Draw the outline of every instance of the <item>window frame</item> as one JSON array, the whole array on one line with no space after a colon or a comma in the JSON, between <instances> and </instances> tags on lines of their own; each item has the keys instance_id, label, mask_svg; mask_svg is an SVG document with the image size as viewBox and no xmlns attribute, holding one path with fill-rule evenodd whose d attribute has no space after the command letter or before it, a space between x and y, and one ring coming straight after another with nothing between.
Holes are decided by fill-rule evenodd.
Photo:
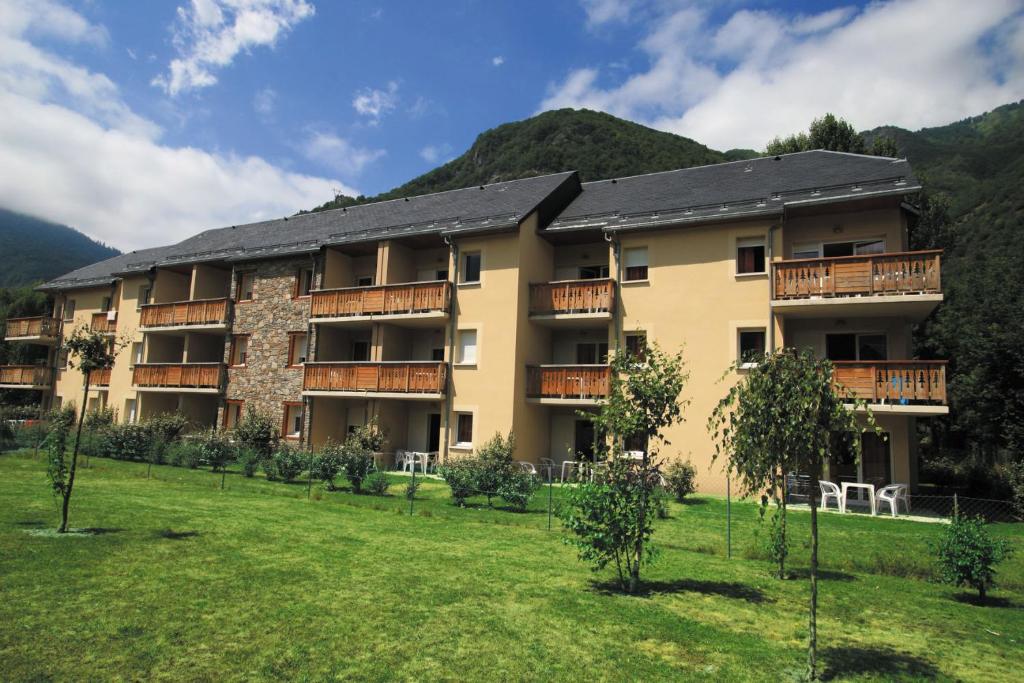
<instances>
[{"instance_id":1,"label":"window frame","mask_svg":"<svg viewBox=\"0 0 1024 683\"><path fill-rule=\"evenodd\" d=\"M890 355L890 344L889 335L884 331L869 331L837 332L833 331L824 333L824 357L828 358L829 343L828 338L838 336L849 336L853 337L853 346L855 358L848 361L839 360L834 362L863 362L867 363L876 362L883 362L889 359ZM885 346L885 354L886 358L881 360L864 360L861 356L861 339L865 337L880 337L884 340Z\"/></svg>"},{"instance_id":2,"label":"window frame","mask_svg":"<svg viewBox=\"0 0 1024 683\"><path fill-rule=\"evenodd\" d=\"M742 370L755 368L760 364L757 362L743 361L743 335L748 334L760 334L762 339L761 350L762 355L767 352L767 328L763 327L745 327L736 329L736 343L737 345L736 360L738 368Z\"/></svg>"},{"instance_id":3,"label":"window frame","mask_svg":"<svg viewBox=\"0 0 1024 683\"><path fill-rule=\"evenodd\" d=\"M650 254L647 245L642 246L622 248L622 263L623 283L640 283L649 281L650 269ZM641 265L629 265L630 259L629 254L636 254L643 253L643 260L645 262ZM636 269L642 269L642 272L630 272Z\"/></svg>"},{"instance_id":4,"label":"window frame","mask_svg":"<svg viewBox=\"0 0 1024 683\"><path fill-rule=\"evenodd\" d=\"M479 329L474 327L458 328L456 343L456 366L473 367L478 365L480 357L480 338ZM468 334L473 334L473 356L471 360L466 360L464 353L463 337Z\"/></svg>"},{"instance_id":5,"label":"window frame","mask_svg":"<svg viewBox=\"0 0 1024 683\"><path fill-rule=\"evenodd\" d=\"M246 303L255 300L256 269L237 271L237 278L235 296L235 303ZM242 296L244 289L245 278L252 277L250 296L249 298L243 298Z\"/></svg>"},{"instance_id":6,"label":"window frame","mask_svg":"<svg viewBox=\"0 0 1024 683\"><path fill-rule=\"evenodd\" d=\"M736 241L734 266L736 277L742 277L763 276L767 274L768 270L767 243L766 236L755 236L739 238ZM761 270L755 270L745 271L741 269L742 258L740 253L745 249L759 249L761 250L760 261L761 259ZM755 266L757 258L755 253L754 260Z\"/></svg>"},{"instance_id":7,"label":"window frame","mask_svg":"<svg viewBox=\"0 0 1024 683\"><path fill-rule=\"evenodd\" d=\"M140 311L143 306L147 305L151 302L152 294L152 284L148 285L140 285L138 290L136 311Z\"/></svg>"},{"instance_id":8,"label":"window frame","mask_svg":"<svg viewBox=\"0 0 1024 683\"><path fill-rule=\"evenodd\" d=\"M282 402L283 410L281 436L287 440L302 441L302 427L304 423L304 405L302 401L286 401ZM298 432L294 433L289 430L291 414L292 410L297 408L299 412L298 416L300 420L300 424Z\"/></svg>"},{"instance_id":9,"label":"window frame","mask_svg":"<svg viewBox=\"0 0 1024 683\"><path fill-rule=\"evenodd\" d=\"M646 363L646 354L648 334L645 330L633 330L624 333L624 341L623 345L627 352L634 356L640 363ZM638 339L643 340L639 352L635 351L631 346L630 339Z\"/></svg>"},{"instance_id":10,"label":"window frame","mask_svg":"<svg viewBox=\"0 0 1024 683\"><path fill-rule=\"evenodd\" d=\"M465 251L460 257L461 260L459 274L459 285L478 285L482 283L483 263L483 253L481 250ZM469 259L474 257L477 259L477 268L476 279L470 279L467 277L469 270Z\"/></svg>"},{"instance_id":11,"label":"window frame","mask_svg":"<svg viewBox=\"0 0 1024 683\"><path fill-rule=\"evenodd\" d=\"M475 414L471 411L457 411L455 414L455 428L453 438L453 447L461 449L471 449L473 445L473 441L475 425ZM469 441L465 441L460 438L463 434L463 419L469 419Z\"/></svg>"},{"instance_id":12,"label":"window frame","mask_svg":"<svg viewBox=\"0 0 1024 683\"><path fill-rule=\"evenodd\" d=\"M144 363L145 351L145 343L141 341L139 342L132 342L129 350L130 352L130 357L129 368L134 368L135 365Z\"/></svg>"},{"instance_id":13,"label":"window frame","mask_svg":"<svg viewBox=\"0 0 1024 683\"><path fill-rule=\"evenodd\" d=\"M287 333L288 337L288 347L286 363L286 368L300 368L304 367L305 363L309 361L309 336L307 331L291 331ZM296 358L296 350L299 337L306 337L306 347L305 360L299 362L295 362Z\"/></svg>"},{"instance_id":14,"label":"window frame","mask_svg":"<svg viewBox=\"0 0 1024 683\"><path fill-rule=\"evenodd\" d=\"M351 342L351 350L352 362L371 362L372 350L372 343L370 340L362 339L353 339ZM366 348L365 359L356 359L356 351L357 345L360 345L365 344Z\"/></svg>"},{"instance_id":15,"label":"window frame","mask_svg":"<svg viewBox=\"0 0 1024 683\"><path fill-rule=\"evenodd\" d=\"M315 271L313 266L304 266L297 269L295 277L292 299L303 299L310 298L314 285ZM303 290L305 283L304 279L307 272L309 276L308 289L304 294Z\"/></svg>"},{"instance_id":16,"label":"window frame","mask_svg":"<svg viewBox=\"0 0 1024 683\"><path fill-rule=\"evenodd\" d=\"M232 429L238 426L242 419L244 409L245 401L240 399L225 399L225 408L222 425L225 430ZM237 413L234 422L230 422L229 418L232 408L237 408Z\"/></svg>"},{"instance_id":17,"label":"window frame","mask_svg":"<svg viewBox=\"0 0 1024 683\"><path fill-rule=\"evenodd\" d=\"M77 307L75 299L66 299L62 308L62 317L64 322L73 322ZM70 306L70 316L69 318L68 311Z\"/></svg>"},{"instance_id":18,"label":"window frame","mask_svg":"<svg viewBox=\"0 0 1024 683\"><path fill-rule=\"evenodd\" d=\"M243 334L236 334L232 335L229 357L229 367L234 368L241 368L248 367L247 363L248 357L248 348L251 334L247 333ZM245 340L244 360L240 363L235 363L239 342Z\"/></svg>"},{"instance_id":19,"label":"window frame","mask_svg":"<svg viewBox=\"0 0 1024 683\"><path fill-rule=\"evenodd\" d=\"M360 275L355 277L355 287L371 287L375 286L375 277L372 275Z\"/></svg>"}]
</instances>

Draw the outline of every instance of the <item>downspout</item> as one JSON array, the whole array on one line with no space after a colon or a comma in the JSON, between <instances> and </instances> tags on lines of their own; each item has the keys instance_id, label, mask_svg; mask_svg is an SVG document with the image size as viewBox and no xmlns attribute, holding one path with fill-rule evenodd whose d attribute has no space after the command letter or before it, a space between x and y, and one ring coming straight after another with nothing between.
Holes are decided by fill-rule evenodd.
<instances>
[{"instance_id":1,"label":"downspout","mask_svg":"<svg viewBox=\"0 0 1024 683\"><path fill-rule=\"evenodd\" d=\"M614 349L618 351L620 344L622 322L621 313L621 288L622 272L621 243L612 230L604 234L605 241L612 245L614 251L616 268L614 291L615 297L613 314Z\"/></svg>"},{"instance_id":2,"label":"downspout","mask_svg":"<svg viewBox=\"0 0 1024 683\"><path fill-rule=\"evenodd\" d=\"M774 224L769 226L766 244L766 260L768 265L769 279L768 283L769 291L768 310L769 314L768 318L769 322L768 331L767 348L770 354L775 351L775 317L774 310L772 306L774 286L774 277L775 277L773 257L774 253L773 246L773 237L776 229L781 229L784 218L784 213L778 226Z\"/></svg>"},{"instance_id":3,"label":"downspout","mask_svg":"<svg viewBox=\"0 0 1024 683\"><path fill-rule=\"evenodd\" d=\"M311 440L313 415L313 401L311 397L300 394L303 404L303 429L302 440L306 447L312 450ZM313 359L314 343L314 328L311 317L312 299L312 293L309 300L309 308L307 312L307 342L306 363ZM317 278L320 274L320 260L317 253L310 253L312 265L311 289L315 290L321 288ZM305 364L304 362L302 387L300 391L304 391ZM317 345L319 340L317 335Z\"/></svg>"},{"instance_id":4,"label":"downspout","mask_svg":"<svg viewBox=\"0 0 1024 683\"><path fill-rule=\"evenodd\" d=\"M452 402L452 374L451 370L454 364L456 325L456 297L459 267L459 249L450 236L444 236L443 240L449 247L453 265L449 280L451 289L449 304L448 365L446 377L443 454L442 462L447 462L449 454Z\"/></svg>"}]
</instances>

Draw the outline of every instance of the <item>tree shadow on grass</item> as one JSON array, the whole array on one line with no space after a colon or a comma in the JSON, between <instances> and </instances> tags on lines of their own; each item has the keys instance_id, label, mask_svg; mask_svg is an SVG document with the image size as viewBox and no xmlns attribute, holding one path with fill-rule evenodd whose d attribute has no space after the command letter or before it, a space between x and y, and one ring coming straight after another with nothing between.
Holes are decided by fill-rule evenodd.
<instances>
[{"instance_id":1,"label":"tree shadow on grass","mask_svg":"<svg viewBox=\"0 0 1024 683\"><path fill-rule=\"evenodd\" d=\"M693 498L687 497L682 501L677 501L673 498L673 502L685 506L698 506L705 505L709 502L705 499L701 498Z\"/></svg>"},{"instance_id":2,"label":"tree shadow on grass","mask_svg":"<svg viewBox=\"0 0 1024 683\"><path fill-rule=\"evenodd\" d=\"M692 592L741 600L749 603L760 604L773 601L764 595L761 590L741 583L720 581L706 581L691 579L682 579L671 581L642 581L639 589L636 593L630 594L625 592L617 581L613 580L609 581L592 582L592 587L595 591L607 594L631 595L637 597L649 597L656 595Z\"/></svg>"},{"instance_id":3,"label":"tree shadow on grass","mask_svg":"<svg viewBox=\"0 0 1024 683\"><path fill-rule=\"evenodd\" d=\"M824 664L822 680L832 680L856 675L875 674L887 679L908 677L924 679L932 679L938 677L941 672L934 664L917 656L883 647L838 646L823 649L819 657Z\"/></svg>"},{"instance_id":4,"label":"tree shadow on grass","mask_svg":"<svg viewBox=\"0 0 1024 683\"><path fill-rule=\"evenodd\" d=\"M24 527L37 528L46 526L46 522L39 520L25 520L23 521L17 521L15 524L18 526Z\"/></svg>"},{"instance_id":5,"label":"tree shadow on grass","mask_svg":"<svg viewBox=\"0 0 1024 683\"><path fill-rule=\"evenodd\" d=\"M839 571L818 569L817 575L820 580L841 581L847 582L857 580L854 575ZM810 576L810 571L805 567L800 569L787 570L789 579L800 579L809 580Z\"/></svg>"},{"instance_id":6,"label":"tree shadow on grass","mask_svg":"<svg viewBox=\"0 0 1024 683\"><path fill-rule=\"evenodd\" d=\"M94 527L88 527L84 528L73 529L72 531L82 534L100 536L98 535L103 535L119 533L126 530L122 528Z\"/></svg>"},{"instance_id":7,"label":"tree shadow on grass","mask_svg":"<svg viewBox=\"0 0 1024 683\"><path fill-rule=\"evenodd\" d=\"M182 531L175 531L169 528L156 532L156 535L161 538L172 540L181 540L196 537L200 535L198 531L194 530Z\"/></svg>"},{"instance_id":8,"label":"tree shadow on grass","mask_svg":"<svg viewBox=\"0 0 1024 683\"><path fill-rule=\"evenodd\" d=\"M976 593L958 593L952 597L956 601L962 603L984 608L984 607L1024 609L1024 605L1017 604L1005 597L988 595L983 602Z\"/></svg>"}]
</instances>

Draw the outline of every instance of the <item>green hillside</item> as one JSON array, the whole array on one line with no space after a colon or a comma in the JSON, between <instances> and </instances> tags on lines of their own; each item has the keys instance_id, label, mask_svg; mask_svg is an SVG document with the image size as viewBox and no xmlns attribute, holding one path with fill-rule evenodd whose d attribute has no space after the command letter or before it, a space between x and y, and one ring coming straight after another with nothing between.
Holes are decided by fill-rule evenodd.
<instances>
[{"instance_id":1,"label":"green hillside","mask_svg":"<svg viewBox=\"0 0 1024 683\"><path fill-rule=\"evenodd\" d=\"M75 229L4 209L0 209L0 287L14 287L32 284L55 277L75 269L121 253L116 250L93 240Z\"/></svg>"},{"instance_id":2,"label":"green hillside","mask_svg":"<svg viewBox=\"0 0 1024 683\"><path fill-rule=\"evenodd\" d=\"M322 210L363 203L417 195L570 170L578 170L583 181L626 176L722 162L757 156L752 150L715 151L688 138L656 130L603 113L587 110L561 109L540 114L531 118L498 126L479 135L469 150L457 158L392 190L373 197L340 197L315 209Z\"/></svg>"}]
</instances>

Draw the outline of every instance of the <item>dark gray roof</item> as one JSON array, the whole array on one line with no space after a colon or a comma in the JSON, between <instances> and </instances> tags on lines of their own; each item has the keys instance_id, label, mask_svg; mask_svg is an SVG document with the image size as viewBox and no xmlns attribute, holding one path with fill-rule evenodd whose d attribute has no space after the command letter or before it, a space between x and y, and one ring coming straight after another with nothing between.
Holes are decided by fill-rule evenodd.
<instances>
[{"instance_id":1,"label":"dark gray roof","mask_svg":"<svg viewBox=\"0 0 1024 683\"><path fill-rule=\"evenodd\" d=\"M545 229L552 232L599 228L610 230L637 228L782 213L783 207L802 203L836 201L846 198L910 193L921 189L906 160L818 150L602 181L583 183L583 192Z\"/></svg>"},{"instance_id":2,"label":"dark gray roof","mask_svg":"<svg viewBox=\"0 0 1024 683\"><path fill-rule=\"evenodd\" d=\"M320 212L308 213L281 219L204 231L175 245L131 252L71 272L41 286L42 291L103 285L119 275L146 271L153 267L214 261L242 261L313 252L324 246L424 234L449 234L484 231L513 227L535 210L550 214L549 219L580 190L576 172L561 173ZM547 206L546 201L554 195L565 196L557 208Z\"/></svg>"}]
</instances>

